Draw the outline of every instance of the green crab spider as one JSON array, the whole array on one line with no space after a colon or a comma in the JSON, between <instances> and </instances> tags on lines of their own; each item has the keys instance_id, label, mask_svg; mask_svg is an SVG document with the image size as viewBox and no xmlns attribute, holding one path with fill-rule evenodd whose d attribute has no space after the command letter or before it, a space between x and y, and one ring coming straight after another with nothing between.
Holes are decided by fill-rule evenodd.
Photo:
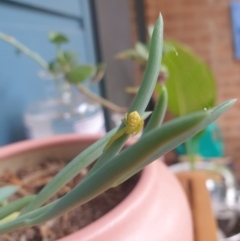
<instances>
[{"instance_id":1,"label":"green crab spider","mask_svg":"<svg viewBox=\"0 0 240 241\"><path fill-rule=\"evenodd\" d=\"M126 114L124 119L122 121L125 125L125 127L124 127L115 133L111 138L105 147L104 150L105 151L111 146L113 142L124 134L133 135L133 136L138 134L142 129L144 122L142 118L137 111L132 111L134 112L129 113Z\"/></svg>"}]
</instances>

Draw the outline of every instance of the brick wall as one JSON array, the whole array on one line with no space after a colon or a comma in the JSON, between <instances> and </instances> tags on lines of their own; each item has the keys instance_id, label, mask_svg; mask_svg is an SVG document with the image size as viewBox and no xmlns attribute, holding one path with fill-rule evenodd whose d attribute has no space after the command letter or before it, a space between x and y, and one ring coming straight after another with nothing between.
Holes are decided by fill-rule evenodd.
<instances>
[{"instance_id":1,"label":"brick wall","mask_svg":"<svg viewBox=\"0 0 240 241\"><path fill-rule=\"evenodd\" d=\"M230 16L229 0L145 0L145 12L147 24L153 24L161 11L164 18L165 39L174 39L191 47L193 51L201 57L211 68L215 75L217 83L217 91L218 95L217 102L219 103L228 99L240 97L240 61L234 60L233 52L231 23ZM240 171L240 101L238 101L233 108L220 118L218 122L222 128L226 149L226 155L233 157Z\"/></svg>"}]
</instances>

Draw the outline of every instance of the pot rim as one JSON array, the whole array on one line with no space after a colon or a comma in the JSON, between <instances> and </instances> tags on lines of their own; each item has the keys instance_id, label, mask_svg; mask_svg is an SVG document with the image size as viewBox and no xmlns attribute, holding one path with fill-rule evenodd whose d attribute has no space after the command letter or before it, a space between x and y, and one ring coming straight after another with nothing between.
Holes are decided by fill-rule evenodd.
<instances>
[{"instance_id":1,"label":"pot rim","mask_svg":"<svg viewBox=\"0 0 240 241\"><path fill-rule=\"evenodd\" d=\"M41 148L59 145L66 143L70 142L69 141L73 142L86 141L90 143L104 136L100 134L96 135L92 135L86 134L82 135L76 134L65 134L63 135L58 135L50 137L44 138L39 139L25 140L10 144L0 147L0 160L3 159L23 153L27 152L30 150L35 150Z\"/></svg>"}]
</instances>

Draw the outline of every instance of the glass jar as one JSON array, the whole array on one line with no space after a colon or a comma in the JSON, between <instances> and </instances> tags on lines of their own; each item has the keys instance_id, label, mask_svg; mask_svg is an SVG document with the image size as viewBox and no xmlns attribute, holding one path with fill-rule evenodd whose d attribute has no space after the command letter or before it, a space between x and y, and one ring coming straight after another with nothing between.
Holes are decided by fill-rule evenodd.
<instances>
[{"instance_id":1,"label":"glass jar","mask_svg":"<svg viewBox=\"0 0 240 241\"><path fill-rule=\"evenodd\" d=\"M45 100L40 101L36 102L29 106L26 111L24 115L24 121L28 138L33 139L41 138L50 136L58 134L73 133L90 134L97 134L105 132L105 123L104 118L103 111L100 105L87 99L84 95L77 91L68 83L62 80L58 82L58 86L59 94Z\"/></svg>"}]
</instances>

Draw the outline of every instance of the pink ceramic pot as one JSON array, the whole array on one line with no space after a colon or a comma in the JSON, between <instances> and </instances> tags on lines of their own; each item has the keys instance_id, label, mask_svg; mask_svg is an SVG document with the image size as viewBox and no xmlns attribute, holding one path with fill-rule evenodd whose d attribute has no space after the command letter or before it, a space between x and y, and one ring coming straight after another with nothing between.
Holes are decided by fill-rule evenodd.
<instances>
[{"instance_id":1,"label":"pink ceramic pot","mask_svg":"<svg viewBox=\"0 0 240 241\"><path fill-rule=\"evenodd\" d=\"M193 241L193 230L191 216L185 195L180 185L175 177L161 161L156 161L144 169L139 181L131 193L116 207L101 218L77 232L73 234L61 239L61 241ZM12 170L16 170L22 165L33 165L34 162L38 162L47 157L51 157L72 158L87 146L97 140L99 136L64 135L40 140L25 141L7 146L0 149L0 161L1 159L0 173L10 166Z\"/></svg>"}]
</instances>

